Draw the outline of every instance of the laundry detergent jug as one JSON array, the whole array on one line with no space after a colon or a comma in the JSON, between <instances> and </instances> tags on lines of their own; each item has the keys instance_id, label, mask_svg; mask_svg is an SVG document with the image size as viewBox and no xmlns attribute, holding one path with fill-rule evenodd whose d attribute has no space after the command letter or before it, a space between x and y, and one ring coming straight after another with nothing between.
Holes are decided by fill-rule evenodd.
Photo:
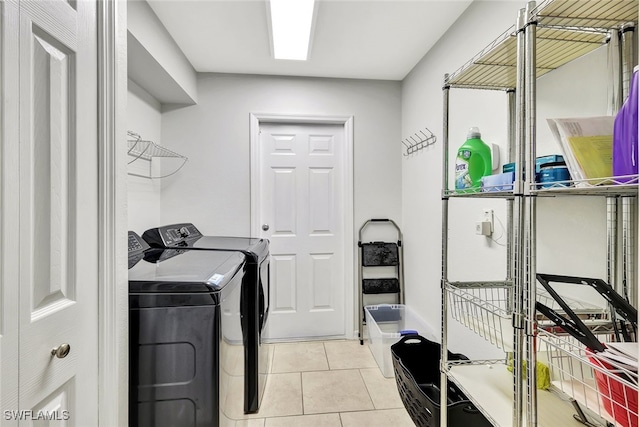
<instances>
[{"instance_id":1,"label":"laundry detergent jug","mask_svg":"<svg viewBox=\"0 0 640 427\"><path fill-rule=\"evenodd\" d=\"M462 192L469 191L469 192L478 191L481 185L481 177L491 175L492 167L491 148L482 141L480 132L477 127L472 127L468 133L466 142L458 149L455 166L455 189Z\"/></svg>"}]
</instances>

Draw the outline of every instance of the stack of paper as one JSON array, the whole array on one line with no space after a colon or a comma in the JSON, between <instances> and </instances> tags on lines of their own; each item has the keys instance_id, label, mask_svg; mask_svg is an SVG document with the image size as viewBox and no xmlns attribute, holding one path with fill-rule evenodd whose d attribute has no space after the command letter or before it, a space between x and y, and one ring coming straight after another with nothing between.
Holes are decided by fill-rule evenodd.
<instances>
[{"instance_id":1,"label":"stack of paper","mask_svg":"<svg viewBox=\"0 0 640 427\"><path fill-rule=\"evenodd\" d=\"M634 342L613 342L609 343L606 343L606 350L597 354L599 356L610 361L612 366L637 373L638 369L638 343Z\"/></svg>"},{"instance_id":2,"label":"stack of paper","mask_svg":"<svg viewBox=\"0 0 640 427\"><path fill-rule=\"evenodd\" d=\"M552 131L561 148L571 176L574 181L579 181L612 177L612 149L614 116L604 116L602 117L559 119L548 119L547 121ZM595 184L609 183L604 181ZM575 185L590 185L585 183Z\"/></svg>"}]
</instances>

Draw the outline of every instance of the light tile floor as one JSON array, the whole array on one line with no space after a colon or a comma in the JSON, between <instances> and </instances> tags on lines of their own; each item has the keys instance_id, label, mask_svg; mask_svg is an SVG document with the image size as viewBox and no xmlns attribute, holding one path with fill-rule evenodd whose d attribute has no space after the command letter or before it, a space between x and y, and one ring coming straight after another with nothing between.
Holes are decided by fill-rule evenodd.
<instances>
[{"instance_id":1,"label":"light tile floor","mask_svg":"<svg viewBox=\"0 0 640 427\"><path fill-rule=\"evenodd\" d=\"M367 345L361 346L358 341L342 341L309 342L274 344L272 371L268 381L260 411L250 419L237 422L237 427L311 427L414 427L413 423L404 408L398 394L394 378L385 378L381 373Z\"/></svg>"}]
</instances>

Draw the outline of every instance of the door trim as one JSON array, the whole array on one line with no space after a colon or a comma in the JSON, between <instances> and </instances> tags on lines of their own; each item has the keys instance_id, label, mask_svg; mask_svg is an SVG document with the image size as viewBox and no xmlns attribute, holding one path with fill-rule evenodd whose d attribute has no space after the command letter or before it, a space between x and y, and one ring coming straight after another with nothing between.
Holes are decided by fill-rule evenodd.
<instances>
[{"instance_id":1,"label":"door trim","mask_svg":"<svg viewBox=\"0 0 640 427\"><path fill-rule=\"evenodd\" d=\"M15 125L19 122L19 66L16 60L19 56L19 4L14 1L4 1L0 6L0 60L0 98L2 102L0 106L0 310L3 314L0 323L0 410L18 409L19 371L19 325L18 321L19 281L20 215L18 202L20 196L16 178L19 174L19 126ZM6 420L3 416L2 426L18 426L18 420Z\"/></svg>"},{"instance_id":2,"label":"door trim","mask_svg":"<svg viewBox=\"0 0 640 427\"><path fill-rule=\"evenodd\" d=\"M128 308L127 253L125 246L127 221L126 207L126 163L124 150L126 138L125 119L127 93L126 36L127 21L126 2L119 0L97 1L98 61L98 124L99 156L98 160L99 204L98 210L99 218L99 276L96 284L99 288L98 314L99 318L98 357L98 426L103 427L128 425Z\"/></svg>"},{"instance_id":3,"label":"door trim","mask_svg":"<svg viewBox=\"0 0 640 427\"><path fill-rule=\"evenodd\" d=\"M251 223L250 234L256 236L260 234L259 213L259 188L260 182L259 165L259 149L258 151L260 125L265 123L288 124L335 124L343 126L345 142L343 146L345 187L343 204L345 211L345 225L343 241L345 252L344 282L345 286L344 294L345 308L345 337L353 340L356 327L354 306L355 302L356 286L354 264L355 255L354 218L353 139L353 116L290 115L284 114L250 113L250 213Z\"/></svg>"}]
</instances>

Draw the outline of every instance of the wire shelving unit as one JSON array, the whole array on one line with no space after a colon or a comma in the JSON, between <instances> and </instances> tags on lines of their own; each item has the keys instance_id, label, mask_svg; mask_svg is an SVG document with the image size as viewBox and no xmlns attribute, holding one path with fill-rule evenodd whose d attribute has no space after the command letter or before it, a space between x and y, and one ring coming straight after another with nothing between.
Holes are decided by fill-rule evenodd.
<instances>
[{"instance_id":1,"label":"wire shelving unit","mask_svg":"<svg viewBox=\"0 0 640 427\"><path fill-rule=\"evenodd\" d=\"M481 412L496 426L570 426L592 421L605 425L626 425L607 411L606 383L592 380L599 376L610 381L620 377L618 371L601 367L597 357L592 357L536 313L535 303L548 297L536 286L536 239L537 197L601 196L607 200L607 281L621 292L630 291L634 302L637 285L633 283L635 235L633 228L634 207L638 192L638 176L600 178L596 180L564 181L542 188L535 181L536 79L604 45L614 37L620 39L621 69L616 82L622 94L627 92L637 50L634 39L635 24L638 20L638 2L633 0L595 1L563 0L545 0L538 3L530 2L521 10L516 23L456 71L445 76L443 88L442 265L442 328L441 383L451 380L462 389ZM509 106L509 134L508 161L516 163L516 177L512 189L497 188L484 192L460 192L450 189L449 136L449 94L452 89L498 90L506 93ZM449 204L451 198L503 198L507 204L507 229L512 235L507 244L507 269L504 280L492 282L452 282L449 278L448 252ZM507 370L508 360L454 362L447 360L447 335L449 315L514 358L512 373ZM580 309L587 318L589 329L608 335L612 321L608 311L583 304ZM536 364L539 355L551 368L553 393L536 391ZM623 411L637 420L637 402L634 410L629 400L608 401L611 411ZM638 397L638 376L623 371L623 390ZM441 411L440 425L447 425L447 411ZM442 386L440 401L447 402L447 388ZM622 271L617 271L619 251L622 255ZM623 250L617 251L620 239Z\"/></svg>"}]
</instances>

